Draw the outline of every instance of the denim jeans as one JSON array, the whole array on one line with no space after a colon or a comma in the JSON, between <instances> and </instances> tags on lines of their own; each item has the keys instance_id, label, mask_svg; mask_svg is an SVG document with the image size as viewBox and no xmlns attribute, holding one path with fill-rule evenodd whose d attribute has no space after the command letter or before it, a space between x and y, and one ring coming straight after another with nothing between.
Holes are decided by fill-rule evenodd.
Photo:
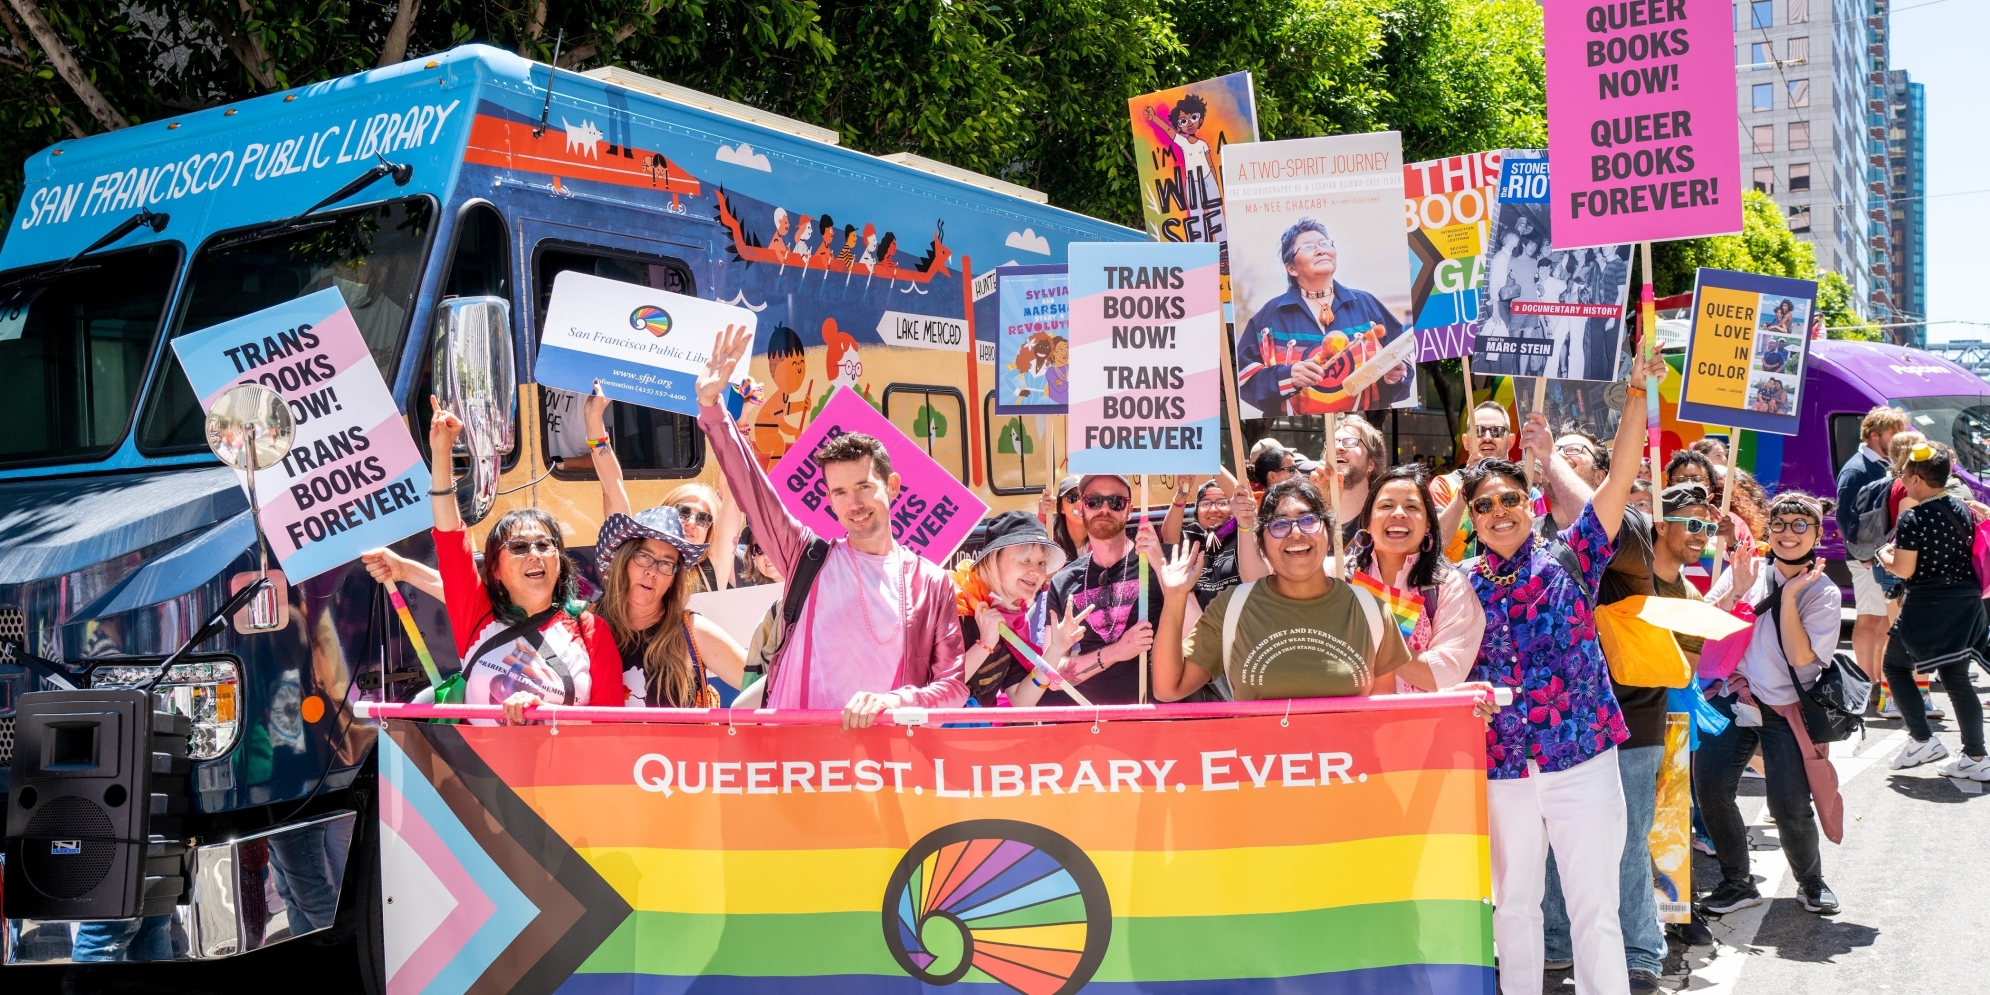
<instances>
[{"instance_id":1,"label":"denim jeans","mask_svg":"<svg viewBox=\"0 0 1990 995\"><path fill-rule=\"evenodd\" d=\"M1900 712L1904 725L1915 740L1924 741L1932 737L1926 714L1926 705L1916 687L1916 674L1903 640L1895 638L1889 640L1883 663L1883 673L1888 689ZM1982 705L1971 684L1970 673L1971 663L1965 660L1939 668L1932 673L1941 680L1952 704L1954 719L1960 731L1962 754L1973 757L1984 756L1985 746Z\"/></svg>"},{"instance_id":2,"label":"denim jeans","mask_svg":"<svg viewBox=\"0 0 1990 995\"><path fill-rule=\"evenodd\" d=\"M1801 749L1788 722L1770 707L1762 705L1762 726L1748 727L1732 724L1718 736L1703 736L1694 760L1694 778L1700 789L1701 810L1725 880L1752 885L1747 829L1735 799L1743 769L1759 743L1764 760L1767 803L1792 875L1801 886L1823 885L1817 828ZM1714 707L1732 719L1736 697L1729 695L1710 700Z\"/></svg>"},{"instance_id":3,"label":"denim jeans","mask_svg":"<svg viewBox=\"0 0 1990 995\"><path fill-rule=\"evenodd\" d=\"M79 925L70 957L74 962L153 962L173 960L176 948L184 949L185 944L170 915L155 915L139 919L87 921Z\"/></svg>"},{"instance_id":4,"label":"denim jeans","mask_svg":"<svg viewBox=\"0 0 1990 995\"><path fill-rule=\"evenodd\" d=\"M1664 758L1663 745L1616 750L1626 803L1626 836L1619 867L1620 884L1619 917L1628 969L1662 973L1667 946L1662 927L1658 921L1648 838L1654 819L1659 774ZM1546 959L1563 961L1572 960L1571 932L1557 867L1552 852L1548 858L1546 888L1542 904Z\"/></svg>"}]
</instances>

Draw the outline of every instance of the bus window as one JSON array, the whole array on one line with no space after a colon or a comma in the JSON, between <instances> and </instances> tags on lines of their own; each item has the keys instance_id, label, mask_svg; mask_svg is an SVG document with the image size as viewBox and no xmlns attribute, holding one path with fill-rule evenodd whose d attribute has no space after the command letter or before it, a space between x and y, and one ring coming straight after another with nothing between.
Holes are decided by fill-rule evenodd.
<instances>
[{"instance_id":1,"label":"bus window","mask_svg":"<svg viewBox=\"0 0 1990 995\"><path fill-rule=\"evenodd\" d=\"M627 403L610 405L607 429L625 475L631 479L688 477L696 475L704 459L704 440L692 417ZM573 271L687 295L696 295L690 270L679 260L630 254L611 254L590 246L541 243L534 270L537 317L541 330L557 273ZM540 387L544 448L548 461L561 460L554 474L561 479L595 479L586 446L580 394Z\"/></svg>"},{"instance_id":2,"label":"bus window","mask_svg":"<svg viewBox=\"0 0 1990 995\"><path fill-rule=\"evenodd\" d=\"M1830 419L1831 446L1834 476L1857 451L1863 442L1859 429L1864 415L1860 413L1833 414Z\"/></svg>"},{"instance_id":3,"label":"bus window","mask_svg":"<svg viewBox=\"0 0 1990 995\"><path fill-rule=\"evenodd\" d=\"M476 202L465 206L460 212L441 289L442 298L490 296L511 301L509 244L504 222L498 211L488 203ZM413 433L422 452L428 457L427 430L433 410L429 400L433 394L432 342L425 342L416 389L409 405L413 413ZM522 447L516 447L504 457L502 468L508 470L515 465Z\"/></svg>"},{"instance_id":4,"label":"bus window","mask_svg":"<svg viewBox=\"0 0 1990 995\"><path fill-rule=\"evenodd\" d=\"M984 396L982 421L984 453L990 470L990 483L993 493L1000 495L1039 493L1044 489L1049 451L1038 427L1039 422L1049 423L1049 416L998 415L995 411L995 393L991 391Z\"/></svg>"},{"instance_id":5,"label":"bus window","mask_svg":"<svg viewBox=\"0 0 1990 995\"><path fill-rule=\"evenodd\" d=\"M383 377L392 383L395 358L406 331L432 233L435 207L427 197L417 197L311 216L280 231L274 225L217 236L200 249L191 264L173 337L188 334L328 288L339 288ZM166 348L142 424L138 446L148 454L205 450L204 415L173 352Z\"/></svg>"},{"instance_id":6,"label":"bus window","mask_svg":"<svg viewBox=\"0 0 1990 995\"><path fill-rule=\"evenodd\" d=\"M883 412L896 428L917 442L943 467L957 474L960 481L970 480L968 461L969 451L963 437L966 430L965 405L961 394L956 388L924 385L890 384L883 393Z\"/></svg>"},{"instance_id":7,"label":"bus window","mask_svg":"<svg viewBox=\"0 0 1990 995\"><path fill-rule=\"evenodd\" d=\"M0 423L9 427L0 437L0 464L55 459L100 458L113 451L125 435L182 252L176 242L90 257L52 283L19 315L0 315L0 368L7 371L9 389L0 392Z\"/></svg>"}]
</instances>

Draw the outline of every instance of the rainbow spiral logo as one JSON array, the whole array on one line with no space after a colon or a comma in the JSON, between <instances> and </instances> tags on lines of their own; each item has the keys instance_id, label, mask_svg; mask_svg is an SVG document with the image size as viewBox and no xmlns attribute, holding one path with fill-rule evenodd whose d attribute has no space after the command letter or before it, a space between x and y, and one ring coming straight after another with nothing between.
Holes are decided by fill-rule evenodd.
<instances>
[{"instance_id":1,"label":"rainbow spiral logo","mask_svg":"<svg viewBox=\"0 0 1990 995\"><path fill-rule=\"evenodd\" d=\"M659 338L665 336L672 328L672 319L668 312L661 308L651 305L638 306L632 313L629 320L632 328L639 331L647 331Z\"/></svg>"}]
</instances>

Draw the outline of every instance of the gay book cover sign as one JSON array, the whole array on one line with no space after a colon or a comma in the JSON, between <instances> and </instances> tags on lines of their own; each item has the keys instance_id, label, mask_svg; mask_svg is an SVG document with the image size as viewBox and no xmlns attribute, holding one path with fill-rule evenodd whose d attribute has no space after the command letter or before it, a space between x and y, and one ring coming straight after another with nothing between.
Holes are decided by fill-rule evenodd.
<instances>
[{"instance_id":1,"label":"gay book cover sign","mask_svg":"<svg viewBox=\"0 0 1990 995\"><path fill-rule=\"evenodd\" d=\"M705 368L718 335L730 327L743 327L751 334L757 327L757 315L749 309L571 271L557 273L533 372L538 384L587 395L597 380L608 398L697 417L698 410L695 383ZM746 364L740 364L732 378L736 386L744 379ZM727 406L737 414L734 390Z\"/></svg>"},{"instance_id":2,"label":"gay book cover sign","mask_svg":"<svg viewBox=\"0 0 1990 995\"><path fill-rule=\"evenodd\" d=\"M996 269L999 322L996 346L997 381L996 410L998 414L1064 414L1069 401L1070 363L1069 290L1066 265L1006 266Z\"/></svg>"},{"instance_id":3,"label":"gay book cover sign","mask_svg":"<svg viewBox=\"0 0 1990 995\"><path fill-rule=\"evenodd\" d=\"M1477 995L1494 989L1483 726L1463 695L1386 710L1350 701L1348 711L1166 721L1121 720L998 727L839 730L838 716L821 725L634 724L480 727L388 719L380 739L380 831L388 984L396 995L567 991L570 995L943 992L972 995L1170 992Z\"/></svg>"},{"instance_id":4,"label":"gay book cover sign","mask_svg":"<svg viewBox=\"0 0 1990 995\"><path fill-rule=\"evenodd\" d=\"M327 289L171 340L173 348L204 411L211 407L220 393L239 384L259 383L283 397L297 424L291 451L275 466L257 469L256 484L262 530L287 579L292 585L433 525L429 471L339 290Z\"/></svg>"},{"instance_id":5,"label":"gay book cover sign","mask_svg":"<svg viewBox=\"0 0 1990 995\"><path fill-rule=\"evenodd\" d=\"M1555 248L1566 249L1736 233L1743 229L1739 131L1736 124L1735 7L1729 0L1639 0L1623 4L1549 0L1543 5L1549 142L1556 214ZM1780 103L1787 87L1780 72L1757 74Z\"/></svg>"},{"instance_id":6,"label":"gay book cover sign","mask_svg":"<svg viewBox=\"0 0 1990 995\"><path fill-rule=\"evenodd\" d=\"M1072 376L1067 428L1069 472L1134 474L1215 473L1220 464L1222 310L1219 287L1218 252L1214 244L1164 243L1072 243L1069 248Z\"/></svg>"},{"instance_id":7,"label":"gay book cover sign","mask_svg":"<svg viewBox=\"0 0 1990 995\"><path fill-rule=\"evenodd\" d=\"M1816 282L1704 268L1698 272L1678 418L1710 425L1748 429L1782 435L1798 434L1800 421L1798 404L1809 343L1807 332L1817 290Z\"/></svg>"},{"instance_id":8,"label":"gay book cover sign","mask_svg":"<svg viewBox=\"0 0 1990 995\"><path fill-rule=\"evenodd\" d=\"M1502 153L1499 194L1486 258L1480 305L1480 325L1471 356L1474 373L1547 377L1555 379L1613 381L1628 370L1623 315L1629 292L1631 245L1625 244L1562 251L1552 248L1557 224L1551 209L1552 185L1548 152L1540 150L1507 150Z\"/></svg>"},{"instance_id":9,"label":"gay book cover sign","mask_svg":"<svg viewBox=\"0 0 1990 995\"><path fill-rule=\"evenodd\" d=\"M1232 146L1223 160L1231 222L1232 298L1238 335L1235 357L1243 417L1318 414L1416 405L1417 339L1411 327L1411 288L1403 232L1404 175L1399 132L1377 132Z\"/></svg>"},{"instance_id":10,"label":"gay book cover sign","mask_svg":"<svg viewBox=\"0 0 1990 995\"><path fill-rule=\"evenodd\" d=\"M812 456L827 439L856 431L870 435L882 441L902 484L891 506L893 539L934 563L950 567L950 558L988 509L971 488L959 481L927 453L923 446L904 435L860 394L839 385L784 456L767 474L784 505L799 521L827 539L846 535L831 509L824 472Z\"/></svg>"},{"instance_id":11,"label":"gay book cover sign","mask_svg":"<svg viewBox=\"0 0 1990 995\"><path fill-rule=\"evenodd\" d=\"M1224 300L1229 300L1227 230L1221 161L1228 145L1258 141L1252 76L1242 72L1132 98L1128 101L1144 219L1149 237L1162 242L1214 242L1221 248Z\"/></svg>"},{"instance_id":12,"label":"gay book cover sign","mask_svg":"<svg viewBox=\"0 0 1990 995\"><path fill-rule=\"evenodd\" d=\"M1483 255L1496 202L1501 152L1491 151L1405 165L1405 226L1408 234L1413 324L1419 342L1418 363L1469 355L1476 335L1480 289L1484 276Z\"/></svg>"}]
</instances>

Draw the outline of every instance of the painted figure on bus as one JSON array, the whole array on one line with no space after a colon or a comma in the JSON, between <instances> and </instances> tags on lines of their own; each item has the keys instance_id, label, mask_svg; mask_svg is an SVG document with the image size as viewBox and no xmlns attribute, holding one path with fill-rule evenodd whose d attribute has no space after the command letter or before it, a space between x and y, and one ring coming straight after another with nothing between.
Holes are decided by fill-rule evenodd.
<instances>
[{"instance_id":1,"label":"painted figure on bus","mask_svg":"<svg viewBox=\"0 0 1990 995\"><path fill-rule=\"evenodd\" d=\"M770 467L783 457L799 436L811 406L812 380L805 385L806 361L804 346L798 334L786 325L776 325L770 337L766 357L772 389L755 416L751 438L764 467Z\"/></svg>"},{"instance_id":2,"label":"painted figure on bus","mask_svg":"<svg viewBox=\"0 0 1990 995\"><path fill-rule=\"evenodd\" d=\"M852 336L839 330L834 318L824 318L822 334L825 345L825 362L829 383L823 393L815 399L810 416L811 420L819 412L838 386L847 387L861 396L875 408L881 409L880 404L859 381L863 371L862 359L858 344Z\"/></svg>"},{"instance_id":3,"label":"painted figure on bus","mask_svg":"<svg viewBox=\"0 0 1990 995\"><path fill-rule=\"evenodd\" d=\"M789 218L786 211L782 208L776 207L773 214L774 224L774 233L767 246L774 252L777 259L784 265L790 252L786 240L790 225Z\"/></svg>"}]
</instances>

